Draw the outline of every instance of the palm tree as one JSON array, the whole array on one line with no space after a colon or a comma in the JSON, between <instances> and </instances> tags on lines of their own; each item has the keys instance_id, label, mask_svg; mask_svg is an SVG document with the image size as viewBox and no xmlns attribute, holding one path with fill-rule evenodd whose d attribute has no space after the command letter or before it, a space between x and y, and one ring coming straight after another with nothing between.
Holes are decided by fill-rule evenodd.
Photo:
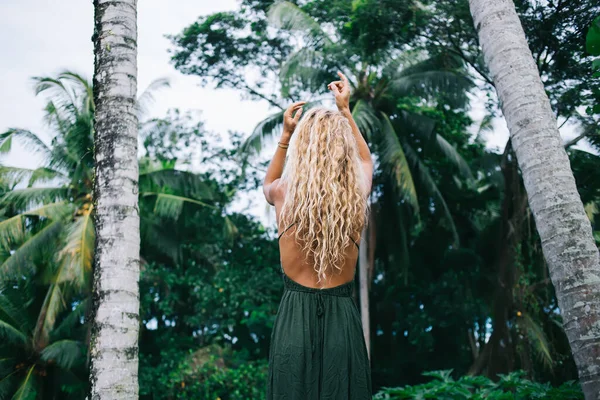
<instances>
[{"instance_id":1,"label":"palm tree","mask_svg":"<svg viewBox=\"0 0 600 400\"><path fill-rule=\"evenodd\" d=\"M555 289L563 320L563 324L579 373L580 380L586 399L596 399L600 391L600 367L597 361L597 355L600 351L600 334L597 327L600 323L600 279L600 262L598 249L595 244L589 219L586 215L553 113L512 0L469 0L470 8L484 56L494 82L510 132L512 145L518 161L531 210L535 219L545 257Z\"/></svg>"},{"instance_id":2,"label":"palm tree","mask_svg":"<svg viewBox=\"0 0 600 400\"><path fill-rule=\"evenodd\" d=\"M0 282L7 282L16 278L42 276L49 285L41 306L35 339L42 343L48 343L60 315L68 310L73 298L87 298L91 292L91 277L95 238L95 225L92 216L92 176L94 164L91 150L94 144L93 131L94 104L92 98L92 85L85 79L74 72L64 72L55 77L35 77L36 94L50 94L45 119L55 134L48 145L35 133L14 127L0 135L0 148L4 154L10 152L15 141L27 144L27 150L42 155L42 167L29 169L0 166L0 182L4 188L0 197ZM213 197L212 191L200 176L175 169L173 163L157 164L142 158L140 166L140 200L153 215L142 215L145 235L142 240L150 241L152 246L175 262L177 245L164 239L169 234L161 230L158 222L162 217L177 221L183 207L216 207L211 204ZM144 105L152 98L152 92L165 85L165 81L157 80L138 98L138 112L142 113ZM88 315L90 302L84 302L83 314ZM87 324L86 344L89 340L91 324ZM7 322L0 315L0 323Z\"/></svg>"},{"instance_id":3,"label":"palm tree","mask_svg":"<svg viewBox=\"0 0 600 400\"><path fill-rule=\"evenodd\" d=\"M408 266L408 230L410 224L404 215L419 215L420 204L424 203L442 214L455 246L459 245L459 236L449 209L422 156L425 149L442 152L457 168L457 172L470 183L474 180L468 166L455 147L435 131L434 121L415 110L398 106L402 100L412 101L420 106L445 104L452 108L465 107L468 101L467 92L473 85L464 70L462 61L455 56L440 54L428 56L419 52L391 52L378 59L373 57L368 48L351 48L334 36L324 31L319 23L294 4L285 1L276 3L269 10L270 21L277 27L302 34L304 45L291 55L281 69L280 76L283 97L288 98L293 90L307 90L311 93L322 93L338 69L344 71L354 88L351 100L353 115L359 127L371 145L381 179L380 191L371 196L378 207L387 207L369 224L370 231L380 226L387 231L387 236L399 238L396 257L401 260L406 273ZM283 111L270 116L259 123L240 151L245 155L260 149L264 138L274 134L282 119ZM372 262L360 260L359 265L372 271ZM373 253L376 236L368 233L370 247ZM366 291L362 291L361 303L367 304ZM391 196L391 201L383 201L382 196ZM369 336L368 327L364 325L365 337ZM411 211L400 211L393 208L404 208ZM367 257L366 251L361 257ZM373 275L362 273L361 276Z\"/></svg>"},{"instance_id":4,"label":"palm tree","mask_svg":"<svg viewBox=\"0 0 600 400\"><path fill-rule=\"evenodd\" d=\"M0 335L3 339L3 346L0 346L0 398L27 399L45 398L82 399L87 388L85 328L82 322L85 314L89 300L74 302L72 308L61 313L58 323L47 336L45 305L48 296L52 295L54 283L47 285L33 278L13 281L0 287Z\"/></svg>"}]
</instances>

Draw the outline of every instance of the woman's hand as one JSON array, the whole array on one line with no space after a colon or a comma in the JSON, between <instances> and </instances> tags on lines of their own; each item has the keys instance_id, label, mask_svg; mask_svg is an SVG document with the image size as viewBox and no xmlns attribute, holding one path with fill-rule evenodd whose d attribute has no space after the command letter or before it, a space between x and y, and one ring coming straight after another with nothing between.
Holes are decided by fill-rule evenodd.
<instances>
[{"instance_id":1,"label":"woman's hand","mask_svg":"<svg viewBox=\"0 0 600 400\"><path fill-rule=\"evenodd\" d=\"M283 130L283 136L289 139L293 133L302 114L302 106L307 102L303 101L292 103L284 113Z\"/></svg>"},{"instance_id":2,"label":"woman's hand","mask_svg":"<svg viewBox=\"0 0 600 400\"><path fill-rule=\"evenodd\" d=\"M328 88L332 91L335 97L336 104L339 111L344 111L349 110L350 90L350 85L348 80L342 72L337 72L341 79L341 81L334 81L328 84Z\"/></svg>"}]
</instances>

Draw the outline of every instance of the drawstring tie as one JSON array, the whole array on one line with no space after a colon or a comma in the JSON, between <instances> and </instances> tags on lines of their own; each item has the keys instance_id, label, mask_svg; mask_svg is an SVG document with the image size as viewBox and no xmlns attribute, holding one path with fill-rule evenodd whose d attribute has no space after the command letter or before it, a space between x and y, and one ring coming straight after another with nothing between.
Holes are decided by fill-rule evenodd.
<instances>
[{"instance_id":1,"label":"drawstring tie","mask_svg":"<svg viewBox=\"0 0 600 400\"><path fill-rule=\"evenodd\" d=\"M317 302L317 316L321 318L324 313L324 306L323 301L322 294L319 290L319 292L316 292Z\"/></svg>"}]
</instances>

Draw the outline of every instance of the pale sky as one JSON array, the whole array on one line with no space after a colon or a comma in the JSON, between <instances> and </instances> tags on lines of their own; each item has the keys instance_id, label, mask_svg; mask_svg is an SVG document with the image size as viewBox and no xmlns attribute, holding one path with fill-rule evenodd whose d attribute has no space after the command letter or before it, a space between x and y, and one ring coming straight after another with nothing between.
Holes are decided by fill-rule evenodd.
<instances>
[{"instance_id":1,"label":"pale sky","mask_svg":"<svg viewBox=\"0 0 600 400\"><path fill-rule=\"evenodd\" d=\"M40 134L46 141L51 137L42 120L45 99L34 95L31 76L53 76L63 70L68 69L79 73L91 80L93 69L93 48L91 40L93 29L93 9L92 0L0 0L0 46L2 53L0 71L0 133L11 127L25 128ZM198 77L181 75L170 65L167 50L172 47L164 35L178 33L200 16L219 11L232 10L238 7L237 0L180 0L176 1L154 0L139 0L138 5L138 87L141 93L154 79L165 77L170 79L172 87L159 92L155 105L151 108L149 117L163 117L168 109L177 107L183 110L201 110L203 119L208 130L225 134L231 130L249 134L257 123L273 111L265 101L241 101L241 92L227 89L200 88ZM506 142L508 134L504 120L499 118L494 124L496 131L486 136L489 148L502 148ZM3 164L31 168L37 161L23 149L17 149L14 155L0 160ZM483 116L481 104L474 104L472 115L476 120ZM570 132L566 132L566 138L574 135Z\"/></svg>"}]
</instances>

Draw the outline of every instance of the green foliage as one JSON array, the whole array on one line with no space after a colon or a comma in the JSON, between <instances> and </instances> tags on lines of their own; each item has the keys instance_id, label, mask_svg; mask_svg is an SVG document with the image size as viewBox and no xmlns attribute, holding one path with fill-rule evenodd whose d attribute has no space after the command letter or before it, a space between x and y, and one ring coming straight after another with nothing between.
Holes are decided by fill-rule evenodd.
<instances>
[{"instance_id":1,"label":"green foliage","mask_svg":"<svg viewBox=\"0 0 600 400\"><path fill-rule=\"evenodd\" d=\"M254 361L242 360L230 351L226 351L218 346L209 346L197 350L175 355L164 351L163 354L173 360L179 359L179 362L175 362L171 369L156 377L161 389L153 392L152 399L210 399L233 400L260 399L265 398L265 392L268 366L266 360ZM150 370L146 369L142 374L142 380L145 381L145 376ZM142 399L146 396L145 390L142 386Z\"/></svg>"},{"instance_id":2,"label":"green foliage","mask_svg":"<svg viewBox=\"0 0 600 400\"><path fill-rule=\"evenodd\" d=\"M586 49L588 53L594 56L600 56L600 16L597 16L590 26L586 38ZM593 98L595 99L595 104L589 107L586 111L590 114L600 114L600 88L596 87L591 89ZM600 78L600 58L595 58L592 62L592 67L594 71L594 78Z\"/></svg>"},{"instance_id":3,"label":"green foliage","mask_svg":"<svg viewBox=\"0 0 600 400\"><path fill-rule=\"evenodd\" d=\"M584 398L580 386L574 382L567 382L556 388L546 384L537 383L526 379L524 372L514 372L507 375L500 375L497 383L483 376L464 376L455 381L451 376L451 370L433 372L422 374L435 379L427 383L418 385L395 388L385 388L374 396L375 400L391 399L408 399L472 400L530 400L534 399L555 400L578 400Z\"/></svg>"}]
</instances>

